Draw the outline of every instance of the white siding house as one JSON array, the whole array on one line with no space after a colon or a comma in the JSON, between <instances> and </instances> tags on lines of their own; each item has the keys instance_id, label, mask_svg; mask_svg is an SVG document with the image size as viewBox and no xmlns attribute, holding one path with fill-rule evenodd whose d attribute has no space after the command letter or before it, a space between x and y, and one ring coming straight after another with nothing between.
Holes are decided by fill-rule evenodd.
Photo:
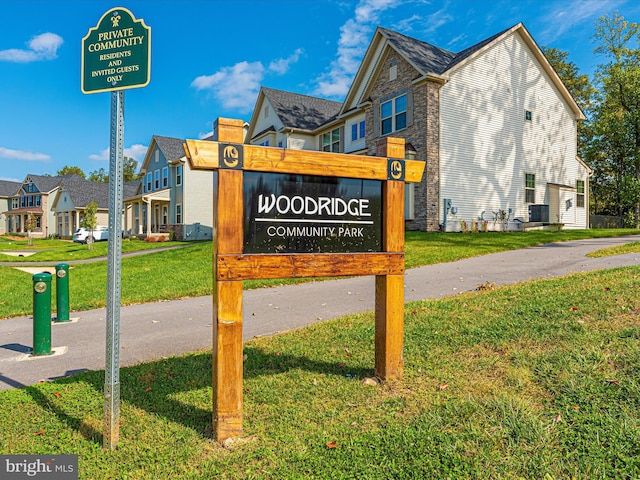
<instances>
[{"instance_id":1,"label":"white siding house","mask_svg":"<svg viewBox=\"0 0 640 480\"><path fill-rule=\"evenodd\" d=\"M405 138L405 157L425 161L425 173L421 183L406 189L406 229L434 231L459 231L464 225L499 229L546 228L561 223L566 228L588 228L588 183L591 170L577 156L577 125L584 115L525 27L518 24L456 53L381 27L376 30L343 104L312 97L265 88L260 91L249 128L248 143L278 146L375 155L377 139L389 136Z\"/></svg>"}]
</instances>

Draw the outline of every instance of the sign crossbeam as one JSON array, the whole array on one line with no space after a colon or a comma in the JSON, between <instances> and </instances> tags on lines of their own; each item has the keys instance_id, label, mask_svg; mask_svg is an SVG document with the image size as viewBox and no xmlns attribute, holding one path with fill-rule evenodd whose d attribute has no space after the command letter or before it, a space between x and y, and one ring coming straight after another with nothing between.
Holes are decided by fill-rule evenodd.
<instances>
[{"instance_id":1,"label":"sign crossbeam","mask_svg":"<svg viewBox=\"0 0 640 480\"><path fill-rule=\"evenodd\" d=\"M388 158L384 158L368 156L321 152L249 145L242 145L243 155L243 170L291 174L297 174L377 180L385 180L389 179L388 170ZM211 170L226 168L220 154L220 145L230 145L219 141L186 140L184 147L186 156L192 168L196 169ZM404 139L388 138L389 145L403 145L398 151L399 157L405 163L404 182L417 182L421 180L425 164L418 160L404 160Z\"/></svg>"}]
</instances>

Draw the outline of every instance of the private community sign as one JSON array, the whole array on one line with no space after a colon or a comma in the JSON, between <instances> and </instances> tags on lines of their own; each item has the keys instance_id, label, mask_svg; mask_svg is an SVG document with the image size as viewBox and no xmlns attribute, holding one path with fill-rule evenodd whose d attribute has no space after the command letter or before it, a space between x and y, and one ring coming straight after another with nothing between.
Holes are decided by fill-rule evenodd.
<instances>
[{"instance_id":1,"label":"private community sign","mask_svg":"<svg viewBox=\"0 0 640 480\"><path fill-rule=\"evenodd\" d=\"M119 90L142 87L146 86L150 79L150 28L146 26L142 19L136 20L130 11L122 7L118 7L110 10L103 15L96 27L91 28L82 41L82 75L81 84L82 92L86 94Z\"/></svg>"}]
</instances>

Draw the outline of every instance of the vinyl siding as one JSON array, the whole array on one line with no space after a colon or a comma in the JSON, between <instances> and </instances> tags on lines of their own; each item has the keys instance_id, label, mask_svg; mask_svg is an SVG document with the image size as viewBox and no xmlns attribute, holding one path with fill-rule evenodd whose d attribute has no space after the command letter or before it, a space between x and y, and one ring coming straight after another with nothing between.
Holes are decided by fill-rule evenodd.
<instances>
[{"instance_id":1,"label":"vinyl siding","mask_svg":"<svg viewBox=\"0 0 640 480\"><path fill-rule=\"evenodd\" d=\"M448 197L459 210L454 220L478 220L494 211L512 209L515 218L528 222L528 206L524 198L524 173L533 173L536 177L536 203L548 203L549 190L548 183L575 186L577 177L583 179L576 157L576 118L518 33L514 33L453 72L450 80L441 90L441 180L440 219L443 214L442 200ZM532 111L532 121L525 120L525 110ZM586 215L575 217L581 222L585 221Z\"/></svg>"},{"instance_id":2,"label":"vinyl siding","mask_svg":"<svg viewBox=\"0 0 640 480\"><path fill-rule=\"evenodd\" d=\"M204 226L211 228L213 223L213 175L212 171L202 170L190 170L185 163L183 171L184 177L183 181L184 185L182 206L183 212L183 223L187 225L196 223L200 223Z\"/></svg>"}]
</instances>

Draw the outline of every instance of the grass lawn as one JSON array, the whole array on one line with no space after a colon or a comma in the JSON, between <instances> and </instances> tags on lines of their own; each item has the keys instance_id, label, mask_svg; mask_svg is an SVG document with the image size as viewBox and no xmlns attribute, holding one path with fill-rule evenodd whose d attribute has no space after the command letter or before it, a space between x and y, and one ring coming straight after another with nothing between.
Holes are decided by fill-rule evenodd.
<instances>
[{"instance_id":1,"label":"grass lawn","mask_svg":"<svg viewBox=\"0 0 640 480\"><path fill-rule=\"evenodd\" d=\"M51 383L0 392L0 452L4 454L78 454L81 479L307 479L350 478L377 479L470 478L479 479L640 478L640 267L630 267L515 285L438 300L409 303L405 309L405 374L403 380L369 387L360 381L373 375L374 349L373 314L351 316L276 336L252 340L244 345L244 437L225 448L211 438L211 351L206 351L121 369L121 441L115 453L102 450L103 372L89 372Z\"/></svg>"},{"instance_id":2,"label":"grass lawn","mask_svg":"<svg viewBox=\"0 0 640 480\"><path fill-rule=\"evenodd\" d=\"M176 242L148 243L135 240L124 240L123 253L145 249L179 245L186 247L136 257L122 258L122 305L198 296L212 294L211 242L187 244ZM552 231L538 231L513 233L457 234L406 232L406 268L458 260L462 258L560 241L637 234L639 230L604 230ZM70 265L69 276L70 288L70 311L78 311L104 307L106 302L107 261L97 261L89 264ZM0 266L0 278L7 280L0 283L0 319L32 315L32 274ZM89 251L87 246L59 240L36 240L34 248L41 251L33 256L21 258L0 254L0 261L14 261L18 258L27 265L28 261L49 261L53 265L60 262L106 256L107 252L107 242L96 242L93 250ZM257 288L282 284L299 283L310 279L283 279L245 282L245 288ZM7 245L19 250L25 248L26 240L21 243L0 236L0 251L8 250ZM55 280L52 284L52 298L55 298Z\"/></svg>"}]
</instances>

